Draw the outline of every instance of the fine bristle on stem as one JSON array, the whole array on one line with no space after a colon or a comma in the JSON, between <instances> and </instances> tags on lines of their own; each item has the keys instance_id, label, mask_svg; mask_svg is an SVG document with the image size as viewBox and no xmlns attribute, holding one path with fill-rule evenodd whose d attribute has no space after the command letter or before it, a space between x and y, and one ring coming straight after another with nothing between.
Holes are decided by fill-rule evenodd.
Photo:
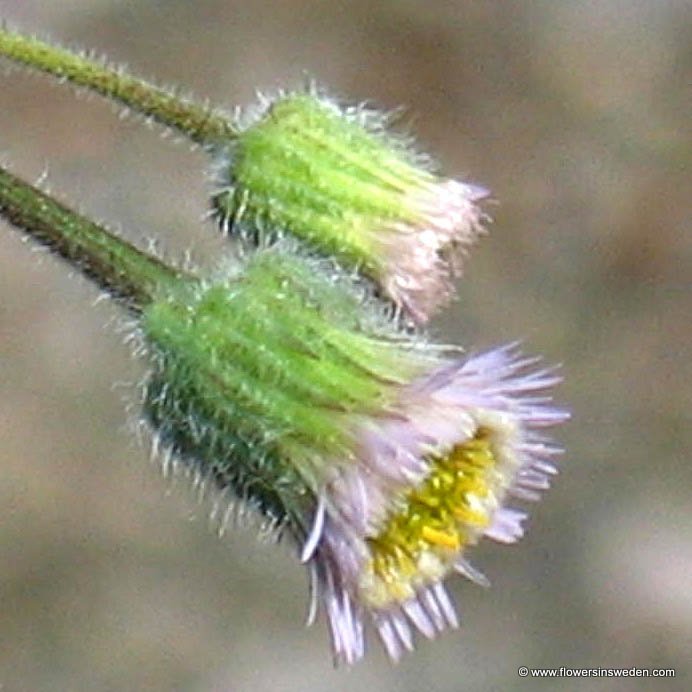
<instances>
[{"instance_id":1,"label":"fine bristle on stem","mask_svg":"<svg viewBox=\"0 0 692 692\"><path fill-rule=\"evenodd\" d=\"M37 38L12 31L0 24L0 56L50 75L79 87L85 88L126 107L132 111L149 118L186 136L195 143L208 146L233 138L236 132L231 120L207 105L198 103L191 99L182 97L129 74L124 70L83 54L76 53L43 41Z\"/></svg>"},{"instance_id":2,"label":"fine bristle on stem","mask_svg":"<svg viewBox=\"0 0 692 692\"><path fill-rule=\"evenodd\" d=\"M159 287L179 281L184 278L183 274L117 236L102 226L75 212L40 190L0 167L0 216L34 240L58 255L132 311L139 312L152 301Z\"/></svg>"}]
</instances>

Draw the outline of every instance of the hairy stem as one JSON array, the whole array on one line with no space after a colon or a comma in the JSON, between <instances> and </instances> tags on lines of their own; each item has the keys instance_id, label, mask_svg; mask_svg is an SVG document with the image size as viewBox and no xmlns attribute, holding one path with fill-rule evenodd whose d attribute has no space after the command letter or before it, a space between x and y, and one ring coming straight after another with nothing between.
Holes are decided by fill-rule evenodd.
<instances>
[{"instance_id":1,"label":"hairy stem","mask_svg":"<svg viewBox=\"0 0 692 692\"><path fill-rule=\"evenodd\" d=\"M61 257L132 311L139 312L154 299L162 287L180 282L187 278L184 274L142 251L112 233L102 226L75 212L49 196L0 167L0 216L42 245Z\"/></svg>"},{"instance_id":2,"label":"hairy stem","mask_svg":"<svg viewBox=\"0 0 692 692\"><path fill-rule=\"evenodd\" d=\"M151 118L157 122L181 133L196 143L208 146L233 138L235 134L235 128L229 119L208 106L171 93L161 88L127 74L124 69L108 65L103 60L95 60L84 54L77 54L32 37L11 31L0 25L0 55L78 86L89 89L138 113Z\"/></svg>"}]
</instances>

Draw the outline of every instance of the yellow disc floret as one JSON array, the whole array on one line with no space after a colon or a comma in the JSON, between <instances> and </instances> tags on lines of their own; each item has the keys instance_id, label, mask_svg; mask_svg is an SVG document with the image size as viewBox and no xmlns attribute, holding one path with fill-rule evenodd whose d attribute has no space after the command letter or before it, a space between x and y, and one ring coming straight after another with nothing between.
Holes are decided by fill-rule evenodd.
<instances>
[{"instance_id":1,"label":"yellow disc floret","mask_svg":"<svg viewBox=\"0 0 692 692\"><path fill-rule=\"evenodd\" d=\"M475 543L482 532L488 525L497 502L496 491L501 480L489 429L480 427L472 438L452 448L447 455L429 459L431 471L422 484L403 495L394 513L386 518L377 534L366 539L370 554L360 584L362 596L372 607L381 608L411 599L419 588L440 579L447 573L466 547Z\"/></svg>"}]
</instances>

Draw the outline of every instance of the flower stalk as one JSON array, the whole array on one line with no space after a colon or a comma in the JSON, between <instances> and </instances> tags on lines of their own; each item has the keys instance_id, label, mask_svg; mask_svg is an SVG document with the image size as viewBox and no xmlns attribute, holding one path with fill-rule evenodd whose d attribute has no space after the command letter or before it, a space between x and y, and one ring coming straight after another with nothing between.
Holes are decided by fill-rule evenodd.
<instances>
[{"instance_id":1,"label":"flower stalk","mask_svg":"<svg viewBox=\"0 0 692 692\"><path fill-rule=\"evenodd\" d=\"M229 119L209 106L181 96L126 73L124 69L92 58L87 54L79 54L51 44L34 37L21 34L0 26L0 56L70 83L77 87L86 88L182 134L197 144L208 146L235 137L235 128Z\"/></svg>"},{"instance_id":2,"label":"flower stalk","mask_svg":"<svg viewBox=\"0 0 692 692\"><path fill-rule=\"evenodd\" d=\"M139 312L154 299L163 286L171 286L183 280L183 274L115 235L103 226L72 210L45 193L0 167L0 216L34 240L62 258L133 312Z\"/></svg>"}]
</instances>

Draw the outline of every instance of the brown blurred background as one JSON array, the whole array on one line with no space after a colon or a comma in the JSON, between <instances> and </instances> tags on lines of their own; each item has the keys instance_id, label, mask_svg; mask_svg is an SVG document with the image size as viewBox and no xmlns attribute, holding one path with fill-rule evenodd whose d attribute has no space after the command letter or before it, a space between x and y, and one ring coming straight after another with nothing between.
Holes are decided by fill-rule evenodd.
<instances>
[{"instance_id":1,"label":"brown blurred background","mask_svg":"<svg viewBox=\"0 0 692 692\"><path fill-rule=\"evenodd\" d=\"M33 252L4 223L0 228L0 690L364 690L379 691L688 689L692 643L691 392L692 234L691 138L692 6L683 0L528 1L420 0L377 1L97 0L0 0L0 15L13 26L105 54L141 75L182 86L227 108L252 101L254 90L296 85L310 74L340 95L390 108L406 105L405 119L447 173L487 185L498 199L491 234L475 249L455 305L433 326L438 336L475 349L523 337L527 349L564 364L565 383L558 396L573 409L574 419L559 435L568 451L554 488L533 511L529 535L517 546L482 545L474 558L494 582L488 592L459 579L450 586L463 616L462 630L419 645L417 652L393 668L375 645L366 661L350 672L331 668L325 624L303 629L307 577L288 550L258 543L252 530L233 530L220 541L208 527L207 514L180 482L172 488L126 432L123 400L143 372L113 328L119 311L105 302L92 306L98 293L51 258ZM190 247L200 262L219 250L212 226L199 223L206 206L205 156L132 119L121 121L107 104L2 65L0 69L0 157L32 181L46 172L49 189L140 242L156 236L174 258ZM676 681L555 680L542 684L516 676L518 666L677 667Z\"/></svg>"}]
</instances>

